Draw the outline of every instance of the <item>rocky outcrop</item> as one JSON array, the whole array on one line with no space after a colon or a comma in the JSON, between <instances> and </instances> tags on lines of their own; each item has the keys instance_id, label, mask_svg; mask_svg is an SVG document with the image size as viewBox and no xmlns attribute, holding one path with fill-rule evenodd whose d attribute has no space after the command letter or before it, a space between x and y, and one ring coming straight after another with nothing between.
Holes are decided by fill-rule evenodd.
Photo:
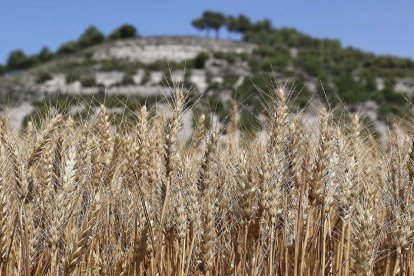
<instances>
[{"instance_id":1,"label":"rocky outcrop","mask_svg":"<svg viewBox=\"0 0 414 276\"><path fill-rule=\"evenodd\" d=\"M192 59L200 53L205 52L220 52L251 53L255 46L251 44L225 40L218 40L206 39L195 37L150 37L119 41L105 45L97 49L92 57L97 60L120 59L131 61L138 61L142 63L147 64L160 60L164 60L172 62L180 62Z\"/></svg>"}]
</instances>

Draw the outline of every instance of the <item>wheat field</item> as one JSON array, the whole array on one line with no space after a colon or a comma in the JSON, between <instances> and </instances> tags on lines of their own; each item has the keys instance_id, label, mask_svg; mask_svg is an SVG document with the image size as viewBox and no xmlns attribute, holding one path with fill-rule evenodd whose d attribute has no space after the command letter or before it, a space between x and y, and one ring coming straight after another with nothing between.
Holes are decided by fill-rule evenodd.
<instances>
[{"instance_id":1,"label":"wheat field","mask_svg":"<svg viewBox=\"0 0 414 276\"><path fill-rule=\"evenodd\" d=\"M413 275L414 169L413 138L391 129L386 144L380 144L370 133L365 133L357 115L348 123L334 123L331 112L320 110L318 130L309 131L299 115L288 110L284 89L275 90L260 137L248 136L239 132L237 105L233 104L229 126L209 126L207 116L200 114L190 142L180 138L186 93L176 90L169 116L156 116L144 106L140 109L132 126L125 128L112 125L107 111L103 105L99 113L81 122L73 120L70 116L55 114L38 127L31 124L22 131L10 128L6 117L1 121L0 142L0 266L2 275L302 275Z\"/></svg>"}]
</instances>

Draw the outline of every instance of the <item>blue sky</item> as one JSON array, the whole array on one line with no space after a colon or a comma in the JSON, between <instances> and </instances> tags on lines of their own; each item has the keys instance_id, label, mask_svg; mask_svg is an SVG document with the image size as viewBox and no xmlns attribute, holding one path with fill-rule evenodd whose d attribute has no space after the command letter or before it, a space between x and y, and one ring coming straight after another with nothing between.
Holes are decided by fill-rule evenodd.
<instances>
[{"instance_id":1,"label":"blue sky","mask_svg":"<svg viewBox=\"0 0 414 276\"><path fill-rule=\"evenodd\" d=\"M59 0L0 0L0 62L4 64L10 51L19 48L30 54L38 52L42 46L47 46L54 50L64 42L76 38L89 25L95 25L105 33L126 22L134 24L142 35L181 34L198 34L190 25L191 20L199 15L205 10L215 10L230 14L244 13L255 20L266 18L271 19L276 27L289 26L317 37L337 38L346 46L351 45L361 49L377 53L388 54L414 58L414 1L400 0L396 1L374 0L237 0L118 0L73 0L69 1Z\"/></svg>"}]
</instances>

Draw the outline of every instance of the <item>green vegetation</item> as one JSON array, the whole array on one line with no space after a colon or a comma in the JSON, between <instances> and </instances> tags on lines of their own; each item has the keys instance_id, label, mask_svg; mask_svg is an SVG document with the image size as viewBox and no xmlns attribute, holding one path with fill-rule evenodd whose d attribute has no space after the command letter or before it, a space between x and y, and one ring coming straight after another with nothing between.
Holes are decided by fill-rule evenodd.
<instances>
[{"instance_id":1,"label":"green vegetation","mask_svg":"<svg viewBox=\"0 0 414 276\"><path fill-rule=\"evenodd\" d=\"M125 39L130 38L136 37L138 35L137 32L136 28L133 25L129 24L124 24L115 30L110 34L108 38L111 40Z\"/></svg>"},{"instance_id":2,"label":"green vegetation","mask_svg":"<svg viewBox=\"0 0 414 276\"><path fill-rule=\"evenodd\" d=\"M81 77L79 72L77 71L73 71L66 73L65 78L66 83L72 83L78 81L80 81Z\"/></svg>"},{"instance_id":3,"label":"green vegetation","mask_svg":"<svg viewBox=\"0 0 414 276\"><path fill-rule=\"evenodd\" d=\"M59 46L55 54L48 47L43 47L38 54L32 55L28 55L19 49L10 52L6 66L1 64L0 65L0 75L14 71L28 69L36 65L44 63L54 59L56 55L68 55L77 53L82 50L89 47L103 43L106 39L105 35L95 26L90 26L81 34L78 40L68 41ZM108 37L109 40L116 40L130 38L138 36L136 28L130 24L124 24L112 32Z\"/></svg>"},{"instance_id":4,"label":"green vegetation","mask_svg":"<svg viewBox=\"0 0 414 276\"><path fill-rule=\"evenodd\" d=\"M134 85L135 83L135 82L132 75L130 74L126 74L128 73L124 74L123 79L122 77L121 85Z\"/></svg>"},{"instance_id":5,"label":"green vegetation","mask_svg":"<svg viewBox=\"0 0 414 276\"><path fill-rule=\"evenodd\" d=\"M79 38L78 43L77 43L80 48L84 48L96 45L101 43L105 40L105 36L94 26L89 26Z\"/></svg>"},{"instance_id":6,"label":"green vegetation","mask_svg":"<svg viewBox=\"0 0 414 276\"><path fill-rule=\"evenodd\" d=\"M135 27L129 24L125 24L117 28L107 37L94 26L87 28L78 39L62 44L55 53L44 46L36 55L28 55L21 50L11 51L6 65L0 65L0 75L14 71L28 69L36 65L45 63L51 60L77 53L81 59L69 59L65 62L49 64L49 70L65 74L67 84L79 80L83 87L92 87L97 85L93 74L97 71L122 71L125 77L116 85L127 85L134 84L133 76L139 69L144 70L143 84L148 83L152 71L161 71L169 82L170 71L186 68L186 75L183 82L184 87L194 87L189 78L192 69L206 69L208 87L206 92L210 105L218 110L219 116L227 112L228 106L220 93L229 93L252 109L242 115L242 122L255 121L252 110L259 111L264 97L260 93L275 85L275 79L288 86L294 86L296 91L305 90L306 92L294 96L295 102L300 108L306 105L312 97L327 98L333 105L338 103L355 107L363 102L374 100L379 106L381 112L387 113L380 118L385 119L387 114L401 114L401 108L407 105L407 99L413 101L412 97L403 93L396 93L392 88L400 78L408 78L414 75L414 61L390 56L378 56L350 47L343 47L337 39L317 39L290 28L279 28L274 26L269 19L254 21L242 14L236 15L227 15L214 11L205 11L202 15L191 22L195 29L208 34L213 31L219 37L221 31L225 28L231 38L257 45L252 54L242 54L231 52L200 53L194 59L183 62L173 62L157 61L150 64L114 59L97 61L92 58L95 49L90 47L104 42L131 38L139 36ZM35 75L37 83L42 83L52 78L43 69ZM246 68L245 78L241 79L235 71ZM219 75L208 70L210 65L219 69ZM376 84L379 78L385 85ZM309 92L309 87L316 88L316 91Z\"/></svg>"},{"instance_id":7,"label":"green vegetation","mask_svg":"<svg viewBox=\"0 0 414 276\"><path fill-rule=\"evenodd\" d=\"M219 12L205 11L200 18L194 19L192 22L193 27L194 27L201 31L206 30L208 36L209 30L213 29L216 33L216 38L219 38L219 32L222 27L226 24L226 18L223 14Z\"/></svg>"},{"instance_id":8,"label":"green vegetation","mask_svg":"<svg viewBox=\"0 0 414 276\"><path fill-rule=\"evenodd\" d=\"M145 97L133 96L117 96L105 95L100 89L98 92L92 95L68 95L63 92L54 94L44 100L33 103L34 109L30 114L26 115L23 121L23 125L25 128L30 120L35 125L39 125L50 114L52 109L62 114L69 114L76 120L89 117L94 110L104 104L108 109L121 108L123 117L118 119L114 118L114 123L118 123L125 122L125 120L132 120L136 119L136 113L144 104L148 105L152 105L163 100L162 96ZM71 107L82 107L77 111L71 111Z\"/></svg>"},{"instance_id":9,"label":"green vegetation","mask_svg":"<svg viewBox=\"0 0 414 276\"><path fill-rule=\"evenodd\" d=\"M36 82L41 84L46 82L47 81L52 79L52 75L47 72L43 71L42 71L38 73L36 78Z\"/></svg>"},{"instance_id":10,"label":"green vegetation","mask_svg":"<svg viewBox=\"0 0 414 276\"><path fill-rule=\"evenodd\" d=\"M35 65L38 61L36 57L32 57L28 56L21 50L15 50L10 53L7 63L7 68L11 70L20 70L29 68Z\"/></svg>"},{"instance_id":11,"label":"green vegetation","mask_svg":"<svg viewBox=\"0 0 414 276\"><path fill-rule=\"evenodd\" d=\"M88 77L81 78L81 80L80 81L82 86L86 88L89 87L96 87L97 85L96 78L93 76L86 76Z\"/></svg>"},{"instance_id":12,"label":"green vegetation","mask_svg":"<svg viewBox=\"0 0 414 276\"><path fill-rule=\"evenodd\" d=\"M194 58L192 62L192 66L197 69L201 69L204 68L205 64L209 57L210 56L206 53L200 53Z\"/></svg>"},{"instance_id":13,"label":"green vegetation","mask_svg":"<svg viewBox=\"0 0 414 276\"><path fill-rule=\"evenodd\" d=\"M77 52L78 50L79 52L79 47L77 43L78 42L73 41L69 41L61 45L57 51L57 54L72 54Z\"/></svg>"},{"instance_id":14,"label":"green vegetation","mask_svg":"<svg viewBox=\"0 0 414 276\"><path fill-rule=\"evenodd\" d=\"M393 91L393 81L399 78L410 77L414 74L414 61L391 56L378 56L350 47L344 48L338 40L328 39L317 39L302 33L292 28L277 28L273 26L271 21L266 19L253 22L247 17L243 15L234 16L221 14L220 18L225 18L224 26L233 38L235 33L241 40L258 45L252 55L243 58L235 54L214 53L214 58L223 59L231 63L240 58L248 62L253 75L249 77L241 87L233 92L242 99L247 98L248 105L256 106L258 101L257 97L251 97L254 87L265 90L265 86L271 83L270 74L280 79L287 79L303 81L311 80L317 87L316 95L324 99L323 89L318 85L322 81L328 97L332 104L339 103L352 105L371 100L377 102L380 106L382 111L388 111L395 114L397 110L396 105L402 107L407 104L407 100L414 100L407 95ZM207 15L216 14L215 12L205 12L201 17L194 20L193 25L196 29L205 30L213 29L209 23ZM375 78L383 79L387 84L384 89L379 90L376 83ZM302 107L309 98L300 96L298 99ZM222 85L212 84L209 89L223 89ZM295 86L299 90L304 87Z\"/></svg>"},{"instance_id":15,"label":"green vegetation","mask_svg":"<svg viewBox=\"0 0 414 276\"><path fill-rule=\"evenodd\" d=\"M54 56L53 52L50 51L48 47L43 47L39 53L38 56L39 62L43 63L51 60L55 57Z\"/></svg>"}]
</instances>

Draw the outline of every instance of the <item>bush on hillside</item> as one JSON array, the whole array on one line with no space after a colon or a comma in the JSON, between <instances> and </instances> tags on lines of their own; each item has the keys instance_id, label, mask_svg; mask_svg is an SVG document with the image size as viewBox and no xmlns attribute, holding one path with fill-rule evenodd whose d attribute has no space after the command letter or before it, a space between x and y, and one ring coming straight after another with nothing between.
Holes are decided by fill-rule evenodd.
<instances>
[{"instance_id":1,"label":"bush on hillside","mask_svg":"<svg viewBox=\"0 0 414 276\"><path fill-rule=\"evenodd\" d=\"M84 48L92 46L98 44L102 43L105 39L105 37L101 31L94 26L89 26L79 38L78 40L78 44L80 48Z\"/></svg>"},{"instance_id":2,"label":"bush on hillside","mask_svg":"<svg viewBox=\"0 0 414 276\"><path fill-rule=\"evenodd\" d=\"M208 60L209 56L208 54L203 52L204 53L200 53L193 59L192 64L194 68L199 69L203 69L205 66L206 61Z\"/></svg>"},{"instance_id":3,"label":"bush on hillside","mask_svg":"<svg viewBox=\"0 0 414 276\"><path fill-rule=\"evenodd\" d=\"M54 55L49 49L48 47L43 47L37 56L40 62L46 62L51 60L52 58L53 60Z\"/></svg>"},{"instance_id":4,"label":"bush on hillside","mask_svg":"<svg viewBox=\"0 0 414 276\"><path fill-rule=\"evenodd\" d=\"M75 71L71 71L71 72L66 73L65 78L66 83L72 83L78 81L80 81L81 77L79 72Z\"/></svg>"},{"instance_id":5,"label":"bush on hillside","mask_svg":"<svg viewBox=\"0 0 414 276\"><path fill-rule=\"evenodd\" d=\"M18 70L27 69L33 66L37 63L37 59L34 57L28 56L21 50L15 50L10 53L8 58L7 65L8 70Z\"/></svg>"},{"instance_id":6,"label":"bush on hillside","mask_svg":"<svg viewBox=\"0 0 414 276\"><path fill-rule=\"evenodd\" d=\"M73 41L70 41L63 44L58 48L57 53L58 54L72 54L77 52L78 50L79 52L79 47L77 43Z\"/></svg>"},{"instance_id":7,"label":"bush on hillside","mask_svg":"<svg viewBox=\"0 0 414 276\"><path fill-rule=\"evenodd\" d=\"M40 84L42 84L52 79L53 78L52 75L47 72L43 71L42 71L38 73L36 77L36 82Z\"/></svg>"},{"instance_id":8,"label":"bush on hillside","mask_svg":"<svg viewBox=\"0 0 414 276\"><path fill-rule=\"evenodd\" d=\"M122 79L121 84L122 85L134 85L135 83L135 82L132 75L127 73L125 73Z\"/></svg>"},{"instance_id":9,"label":"bush on hillside","mask_svg":"<svg viewBox=\"0 0 414 276\"><path fill-rule=\"evenodd\" d=\"M97 79L93 76L87 76L89 77L85 77L80 80L82 87L86 88L91 87L96 87L98 86L96 80Z\"/></svg>"},{"instance_id":10,"label":"bush on hillside","mask_svg":"<svg viewBox=\"0 0 414 276\"><path fill-rule=\"evenodd\" d=\"M115 30L109 35L109 39L113 40L122 39L132 38L137 36L138 34L136 29L133 25L129 24L124 24Z\"/></svg>"}]
</instances>

